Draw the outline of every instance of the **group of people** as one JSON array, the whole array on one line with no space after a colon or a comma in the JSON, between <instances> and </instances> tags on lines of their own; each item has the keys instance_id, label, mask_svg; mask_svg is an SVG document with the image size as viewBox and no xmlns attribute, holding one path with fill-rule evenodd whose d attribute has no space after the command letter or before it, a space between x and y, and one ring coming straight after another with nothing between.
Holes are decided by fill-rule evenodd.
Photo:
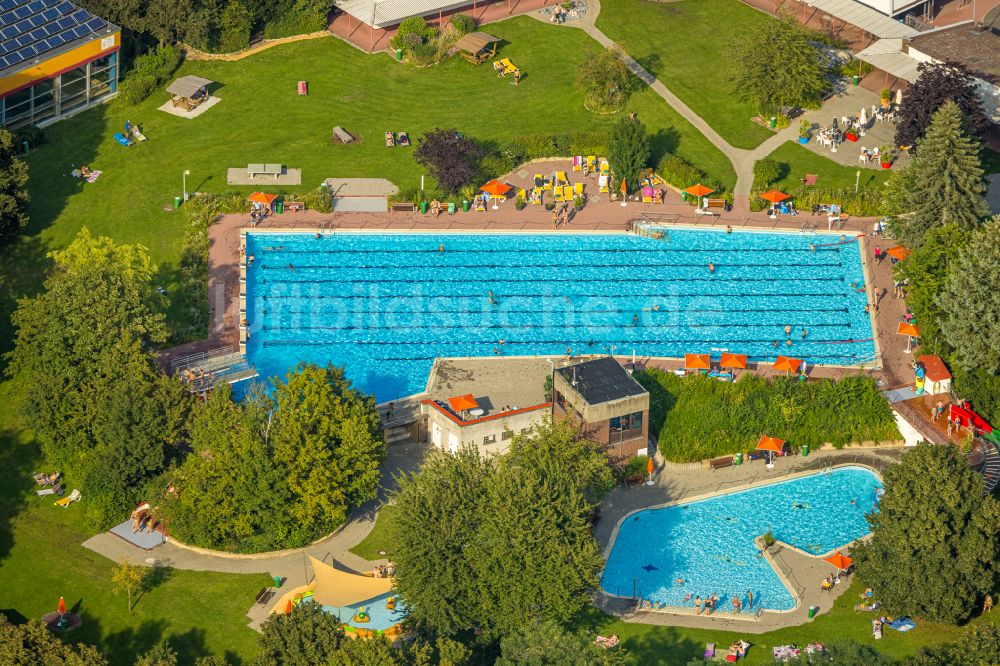
<instances>
[{"instance_id":1,"label":"group of people","mask_svg":"<svg viewBox=\"0 0 1000 666\"><path fill-rule=\"evenodd\" d=\"M376 578L385 578L394 576L395 572L395 568L394 563L390 560L384 565L378 565L373 568L373 576Z\"/></svg>"},{"instance_id":2,"label":"group of people","mask_svg":"<svg viewBox=\"0 0 1000 666\"><path fill-rule=\"evenodd\" d=\"M879 163L881 159L880 147L876 147L869 149L864 146L861 146L859 156L859 163L865 164L872 163Z\"/></svg>"},{"instance_id":3,"label":"group of people","mask_svg":"<svg viewBox=\"0 0 1000 666\"><path fill-rule=\"evenodd\" d=\"M570 223L571 217L570 207L568 203L563 203L561 207L553 209L552 221L553 225L553 229L558 229L560 225Z\"/></svg>"}]
</instances>

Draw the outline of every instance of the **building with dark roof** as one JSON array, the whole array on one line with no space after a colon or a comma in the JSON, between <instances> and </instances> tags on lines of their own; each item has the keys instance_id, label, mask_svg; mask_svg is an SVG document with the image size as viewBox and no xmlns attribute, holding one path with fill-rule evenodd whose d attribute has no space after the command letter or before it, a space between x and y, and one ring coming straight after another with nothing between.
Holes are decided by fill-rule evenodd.
<instances>
[{"instance_id":1,"label":"building with dark roof","mask_svg":"<svg viewBox=\"0 0 1000 666\"><path fill-rule=\"evenodd\" d=\"M572 420L580 425L582 435L602 447L614 462L623 463L635 455L646 455L648 450L648 433L649 393L612 357L604 357L555 369L553 375L553 421Z\"/></svg>"},{"instance_id":2,"label":"building with dark roof","mask_svg":"<svg viewBox=\"0 0 1000 666\"><path fill-rule=\"evenodd\" d=\"M117 91L119 63L118 54L121 44L120 28L65 0L0 0L0 126L15 128L28 124L45 125L78 112L113 96Z\"/></svg>"}]
</instances>

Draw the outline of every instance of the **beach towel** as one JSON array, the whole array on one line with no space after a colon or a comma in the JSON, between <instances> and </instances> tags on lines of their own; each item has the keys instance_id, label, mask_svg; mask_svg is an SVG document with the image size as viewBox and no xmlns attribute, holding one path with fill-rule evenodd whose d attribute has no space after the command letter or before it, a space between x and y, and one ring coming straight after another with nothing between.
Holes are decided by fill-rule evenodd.
<instances>
[{"instance_id":1,"label":"beach towel","mask_svg":"<svg viewBox=\"0 0 1000 666\"><path fill-rule=\"evenodd\" d=\"M882 630L882 623L877 619L872 620L873 634L874 639L877 640L881 639L883 635Z\"/></svg>"},{"instance_id":2,"label":"beach towel","mask_svg":"<svg viewBox=\"0 0 1000 666\"><path fill-rule=\"evenodd\" d=\"M906 632L917 627L917 626L908 616L888 623L888 626L900 632Z\"/></svg>"}]
</instances>

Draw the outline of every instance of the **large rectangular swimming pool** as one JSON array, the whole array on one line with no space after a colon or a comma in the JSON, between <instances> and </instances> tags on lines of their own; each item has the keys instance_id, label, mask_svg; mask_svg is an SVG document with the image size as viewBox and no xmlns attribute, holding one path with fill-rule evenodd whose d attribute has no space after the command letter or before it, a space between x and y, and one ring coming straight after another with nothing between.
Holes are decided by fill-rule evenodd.
<instances>
[{"instance_id":1,"label":"large rectangular swimming pool","mask_svg":"<svg viewBox=\"0 0 1000 666\"><path fill-rule=\"evenodd\" d=\"M858 244L838 235L670 230L662 240L622 234L366 234L248 233L246 255L255 257L247 276L248 357L263 377L283 375L299 361L340 364L357 387L385 401L423 390L433 358L447 356L603 354L675 357L688 353L744 352L752 361L771 360L781 353L803 358L810 364L853 364L871 360L874 350Z\"/></svg>"}]
</instances>

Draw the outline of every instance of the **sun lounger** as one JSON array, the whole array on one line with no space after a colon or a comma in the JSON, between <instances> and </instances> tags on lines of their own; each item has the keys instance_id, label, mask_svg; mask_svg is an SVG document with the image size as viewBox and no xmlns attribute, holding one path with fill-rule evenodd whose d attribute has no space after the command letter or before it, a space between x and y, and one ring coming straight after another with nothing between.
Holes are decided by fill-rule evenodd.
<instances>
[{"instance_id":1,"label":"sun lounger","mask_svg":"<svg viewBox=\"0 0 1000 666\"><path fill-rule=\"evenodd\" d=\"M647 186L642 188L642 203L652 203L653 190L652 187Z\"/></svg>"},{"instance_id":2,"label":"sun lounger","mask_svg":"<svg viewBox=\"0 0 1000 666\"><path fill-rule=\"evenodd\" d=\"M534 187L531 193L531 203L537 205L541 205L543 202L543 194L544 192L542 187Z\"/></svg>"},{"instance_id":3,"label":"sun lounger","mask_svg":"<svg viewBox=\"0 0 1000 666\"><path fill-rule=\"evenodd\" d=\"M556 186L558 187L554 187L554 200L557 204L565 201L563 188L560 186Z\"/></svg>"},{"instance_id":4,"label":"sun lounger","mask_svg":"<svg viewBox=\"0 0 1000 666\"><path fill-rule=\"evenodd\" d=\"M516 194L516 198L526 202L528 201L528 195L525 189L522 188L517 190Z\"/></svg>"},{"instance_id":5,"label":"sun lounger","mask_svg":"<svg viewBox=\"0 0 1000 666\"><path fill-rule=\"evenodd\" d=\"M859 613L864 612L871 612L875 611L880 607L880 603L876 602L873 602L869 604L858 604L854 606L854 610Z\"/></svg>"},{"instance_id":6,"label":"sun lounger","mask_svg":"<svg viewBox=\"0 0 1000 666\"><path fill-rule=\"evenodd\" d=\"M555 175L555 185L560 186L564 186L569 184L568 177L565 171L557 171Z\"/></svg>"},{"instance_id":7,"label":"sun lounger","mask_svg":"<svg viewBox=\"0 0 1000 666\"><path fill-rule=\"evenodd\" d=\"M545 187L545 182L544 178L542 174L534 174L534 188L541 188Z\"/></svg>"},{"instance_id":8,"label":"sun lounger","mask_svg":"<svg viewBox=\"0 0 1000 666\"><path fill-rule=\"evenodd\" d=\"M704 653L704 659L709 660L714 659L715 653L715 643L707 643Z\"/></svg>"},{"instance_id":9,"label":"sun lounger","mask_svg":"<svg viewBox=\"0 0 1000 666\"><path fill-rule=\"evenodd\" d=\"M410 147L410 141L408 135L408 133L404 131L405 132L400 132L397 136L398 145L402 147Z\"/></svg>"},{"instance_id":10,"label":"sun lounger","mask_svg":"<svg viewBox=\"0 0 1000 666\"><path fill-rule=\"evenodd\" d=\"M80 500L82 496L81 492L77 489L73 489L69 496L56 501L55 504L63 508L67 508L72 503Z\"/></svg>"},{"instance_id":11,"label":"sun lounger","mask_svg":"<svg viewBox=\"0 0 1000 666\"><path fill-rule=\"evenodd\" d=\"M132 141L122 133L114 133L114 140L123 146L128 147L132 145Z\"/></svg>"},{"instance_id":12,"label":"sun lounger","mask_svg":"<svg viewBox=\"0 0 1000 666\"><path fill-rule=\"evenodd\" d=\"M621 642L617 635L606 636L598 635L594 641L595 644L606 649L611 649L615 647Z\"/></svg>"},{"instance_id":13,"label":"sun lounger","mask_svg":"<svg viewBox=\"0 0 1000 666\"><path fill-rule=\"evenodd\" d=\"M297 85L297 89L298 95L308 95L308 87L306 81L298 81Z\"/></svg>"},{"instance_id":14,"label":"sun lounger","mask_svg":"<svg viewBox=\"0 0 1000 666\"><path fill-rule=\"evenodd\" d=\"M564 200L568 202L574 200L574 195L573 188L566 184L563 188L563 194Z\"/></svg>"},{"instance_id":15,"label":"sun lounger","mask_svg":"<svg viewBox=\"0 0 1000 666\"><path fill-rule=\"evenodd\" d=\"M42 486L51 485L58 481L62 474L58 471L54 471L52 474L38 473L33 474L33 477L37 485Z\"/></svg>"},{"instance_id":16,"label":"sun lounger","mask_svg":"<svg viewBox=\"0 0 1000 666\"><path fill-rule=\"evenodd\" d=\"M350 143L354 140L354 136L339 126L335 126L332 131L333 139L341 143L346 144Z\"/></svg>"},{"instance_id":17,"label":"sun lounger","mask_svg":"<svg viewBox=\"0 0 1000 666\"><path fill-rule=\"evenodd\" d=\"M599 187L599 192L604 193L609 193L609 177L605 174L601 174L598 181Z\"/></svg>"},{"instance_id":18,"label":"sun lounger","mask_svg":"<svg viewBox=\"0 0 1000 666\"><path fill-rule=\"evenodd\" d=\"M610 166L608 160L601 160L600 165L600 175L610 175Z\"/></svg>"},{"instance_id":19,"label":"sun lounger","mask_svg":"<svg viewBox=\"0 0 1000 666\"><path fill-rule=\"evenodd\" d=\"M385 131L385 141L386 147L393 147L395 144L393 133L389 131Z\"/></svg>"},{"instance_id":20,"label":"sun lounger","mask_svg":"<svg viewBox=\"0 0 1000 666\"><path fill-rule=\"evenodd\" d=\"M574 172L578 171L582 171L583 162L583 158L580 156L574 156L572 163L572 169Z\"/></svg>"},{"instance_id":21,"label":"sun lounger","mask_svg":"<svg viewBox=\"0 0 1000 666\"><path fill-rule=\"evenodd\" d=\"M509 58L504 58L493 63L494 68L497 72L499 77L503 77L509 74L514 74L519 71L519 68L511 62Z\"/></svg>"},{"instance_id":22,"label":"sun lounger","mask_svg":"<svg viewBox=\"0 0 1000 666\"><path fill-rule=\"evenodd\" d=\"M41 489L36 491L37 496L61 495L63 488L61 484L57 483L50 487Z\"/></svg>"},{"instance_id":23,"label":"sun lounger","mask_svg":"<svg viewBox=\"0 0 1000 666\"><path fill-rule=\"evenodd\" d=\"M575 196L584 197L584 183L578 182L573 184L573 191Z\"/></svg>"},{"instance_id":24,"label":"sun lounger","mask_svg":"<svg viewBox=\"0 0 1000 666\"><path fill-rule=\"evenodd\" d=\"M588 173L594 171L597 163L597 157L592 155L585 158L586 170Z\"/></svg>"}]
</instances>

